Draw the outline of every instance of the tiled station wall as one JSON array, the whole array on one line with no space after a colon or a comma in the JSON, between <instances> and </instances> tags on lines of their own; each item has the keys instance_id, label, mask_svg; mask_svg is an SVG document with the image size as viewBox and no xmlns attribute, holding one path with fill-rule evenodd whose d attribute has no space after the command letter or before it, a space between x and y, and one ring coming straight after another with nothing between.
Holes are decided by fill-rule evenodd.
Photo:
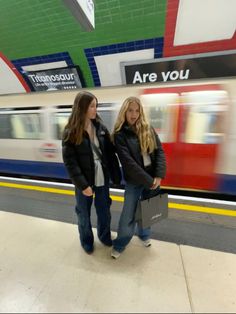
<instances>
[{"instance_id":1,"label":"tiled station wall","mask_svg":"<svg viewBox=\"0 0 236 314\"><path fill-rule=\"evenodd\" d=\"M95 7L96 29L92 32L87 32L83 31L72 15L68 13L67 9L61 0L24 0L18 1L13 0L9 1L0 1L1 41L1 52L10 60L18 60L24 58L33 58L48 55L60 53L68 53L74 64L79 65L85 79L87 86L93 86L94 84L87 58L86 59L85 49L116 44L121 44L127 42L134 42L140 40L158 38L163 38L165 29L166 4L167 0L98 0Z\"/></svg>"}]
</instances>

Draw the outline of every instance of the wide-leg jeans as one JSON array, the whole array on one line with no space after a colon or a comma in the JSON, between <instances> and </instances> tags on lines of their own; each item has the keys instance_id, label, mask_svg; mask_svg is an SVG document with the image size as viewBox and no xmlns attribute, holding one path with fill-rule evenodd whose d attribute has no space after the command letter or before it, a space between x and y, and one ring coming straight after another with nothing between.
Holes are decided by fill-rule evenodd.
<instances>
[{"instance_id":1,"label":"wide-leg jeans","mask_svg":"<svg viewBox=\"0 0 236 314\"><path fill-rule=\"evenodd\" d=\"M107 184L100 187L94 187L93 189L95 196L94 203L97 215L97 232L99 240L103 243L107 245L112 245L111 236L110 226L111 220L111 212L110 214L111 199L109 196L109 185ZM75 209L78 217L78 228L82 247L86 250L92 249L94 241L91 222L91 208L93 200L93 196L88 197L83 194L81 190L75 189L76 201L76 205Z\"/></svg>"},{"instance_id":2,"label":"wide-leg jeans","mask_svg":"<svg viewBox=\"0 0 236 314\"><path fill-rule=\"evenodd\" d=\"M117 252L122 252L130 241L135 233L136 224L135 217L138 201L142 195L144 188L143 186L138 186L131 184L127 184L125 188L124 201L123 209L120 217L117 235L117 238L113 242L113 247ZM150 238L151 228L142 229L141 227L137 226L138 228L137 232L140 239L144 241Z\"/></svg>"}]
</instances>

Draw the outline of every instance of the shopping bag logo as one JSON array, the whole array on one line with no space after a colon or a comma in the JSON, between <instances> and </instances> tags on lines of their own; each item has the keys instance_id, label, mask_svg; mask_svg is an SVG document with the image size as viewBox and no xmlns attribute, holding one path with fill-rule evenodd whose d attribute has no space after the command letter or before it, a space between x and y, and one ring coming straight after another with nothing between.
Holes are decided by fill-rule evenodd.
<instances>
[{"instance_id":1,"label":"shopping bag logo","mask_svg":"<svg viewBox=\"0 0 236 314\"><path fill-rule=\"evenodd\" d=\"M153 220L158 218L162 216L162 213L155 215L151 217L151 220Z\"/></svg>"}]
</instances>

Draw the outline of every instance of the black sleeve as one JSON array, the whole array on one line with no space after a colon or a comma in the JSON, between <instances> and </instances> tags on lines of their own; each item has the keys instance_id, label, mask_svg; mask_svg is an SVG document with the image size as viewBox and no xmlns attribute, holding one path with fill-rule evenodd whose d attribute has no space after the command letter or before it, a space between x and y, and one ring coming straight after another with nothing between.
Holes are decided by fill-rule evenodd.
<instances>
[{"instance_id":1,"label":"black sleeve","mask_svg":"<svg viewBox=\"0 0 236 314\"><path fill-rule=\"evenodd\" d=\"M150 188L153 184L153 178L139 165L131 155L129 149L125 140L122 134L118 133L116 134L115 135L115 144L120 161L122 165L125 176L129 178L138 185L143 185L147 188Z\"/></svg>"},{"instance_id":2,"label":"black sleeve","mask_svg":"<svg viewBox=\"0 0 236 314\"><path fill-rule=\"evenodd\" d=\"M157 148L155 151L155 162L154 169L155 177L157 177L164 178L166 174L166 160L164 150L163 150L161 142L158 135L157 135L155 131L154 131L156 138Z\"/></svg>"},{"instance_id":3,"label":"black sleeve","mask_svg":"<svg viewBox=\"0 0 236 314\"><path fill-rule=\"evenodd\" d=\"M108 163L109 170L110 176L111 181L115 184L119 185L121 181L121 173L119 164L118 159L116 153L115 147L112 142L108 131L105 127L105 131L106 147L106 151Z\"/></svg>"},{"instance_id":4,"label":"black sleeve","mask_svg":"<svg viewBox=\"0 0 236 314\"><path fill-rule=\"evenodd\" d=\"M62 150L63 160L68 173L70 178L72 182L78 189L82 190L86 189L89 185L86 179L82 173L77 161L76 158L75 146L71 143L68 141L62 141Z\"/></svg>"}]
</instances>

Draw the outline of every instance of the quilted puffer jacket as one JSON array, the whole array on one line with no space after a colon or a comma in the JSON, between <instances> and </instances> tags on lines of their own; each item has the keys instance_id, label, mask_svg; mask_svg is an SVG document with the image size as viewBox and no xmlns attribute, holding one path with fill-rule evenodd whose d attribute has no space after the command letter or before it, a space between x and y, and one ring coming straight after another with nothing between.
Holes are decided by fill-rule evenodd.
<instances>
[{"instance_id":1,"label":"quilted puffer jacket","mask_svg":"<svg viewBox=\"0 0 236 314\"><path fill-rule=\"evenodd\" d=\"M138 137L131 127L125 123L119 132L115 133L114 137L116 149L123 169L124 175L126 182L137 185L142 185L149 189L153 185L153 181L154 177L164 178L166 173L166 161L164 151L161 144L160 140L158 136L155 132L156 136L157 149L156 149L150 154L151 162L151 166L145 169L144 165L141 150Z\"/></svg>"},{"instance_id":2,"label":"quilted puffer jacket","mask_svg":"<svg viewBox=\"0 0 236 314\"><path fill-rule=\"evenodd\" d=\"M63 160L68 173L70 178L72 182L78 189L83 190L89 186L94 187L95 173L94 159L89 136L85 130L82 142L79 145L71 143L70 141L65 141L66 135L71 131L67 128L64 132L62 143L62 148ZM115 184L119 184L121 179L120 167L119 166L118 159L115 153L115 148L111 141L110 136L105 126L99 121L93 120L94 125L96 130L96 135L98 139L101 152L102 152L102 166L104 174L105 180L107 181L111 180Z\"/></svg>"}]
</instances>

